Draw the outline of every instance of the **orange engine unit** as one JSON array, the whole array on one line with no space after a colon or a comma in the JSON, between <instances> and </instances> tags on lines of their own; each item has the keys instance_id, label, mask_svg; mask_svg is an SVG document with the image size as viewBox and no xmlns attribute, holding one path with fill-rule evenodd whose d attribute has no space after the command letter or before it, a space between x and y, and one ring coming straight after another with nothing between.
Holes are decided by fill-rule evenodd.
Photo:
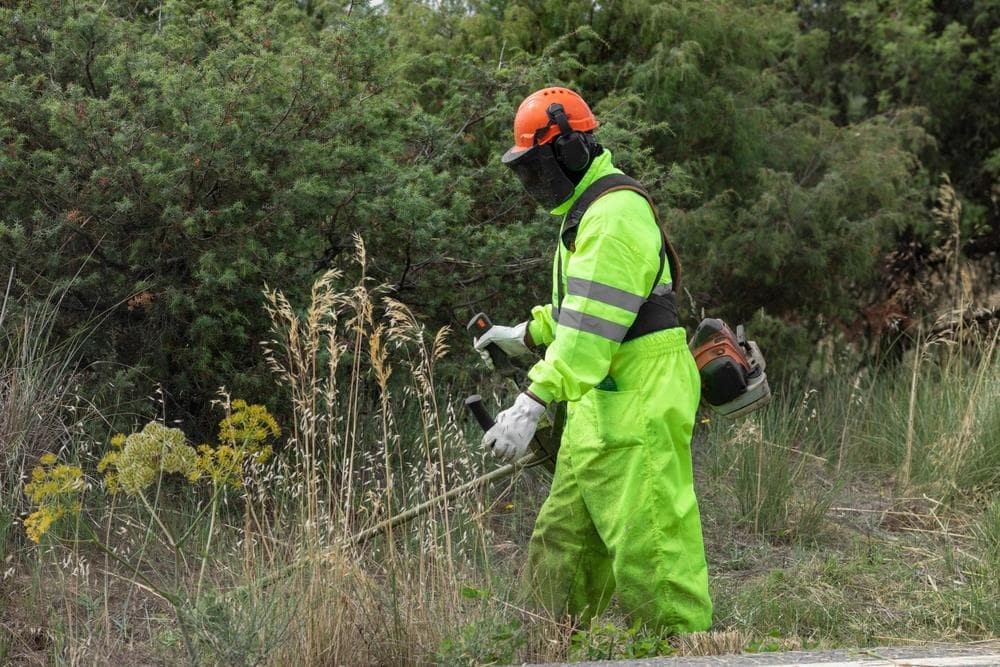
<instances>
[{"instance_id":1,"label":"orange engine unit","mask_svg":"<svg viewBox=\"0 0 1000 667\"><path fill-rule=\"evenodd\" d=\"M756 343L746 339L743 326L738 326L735 334L722 319L706 318L699 325L689 343L701 376L703 400L718 413L733 417L746 414L763 406L770 400L770 390L766 379L764 359Z\"/></svg>"}]
</instances>

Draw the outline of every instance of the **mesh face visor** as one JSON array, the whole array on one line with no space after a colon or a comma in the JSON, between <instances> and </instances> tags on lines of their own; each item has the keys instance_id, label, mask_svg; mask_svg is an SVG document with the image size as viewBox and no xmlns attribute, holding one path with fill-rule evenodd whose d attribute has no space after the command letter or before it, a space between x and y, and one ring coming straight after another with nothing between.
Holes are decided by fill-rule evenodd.
<instances>
[{"instance_id":1,"label":"mesh face visor","mask_svg":"<svg viewBox=\"0 0 1000 667\"><path fill-rule=\"evenodd\" d=\"M502 162L513 170L529 194L547 210L553 209L573 195L575 186L565 174L559 163L550 143L518 152L509 151L502 157Z\"/></svg>"}]
</instances>

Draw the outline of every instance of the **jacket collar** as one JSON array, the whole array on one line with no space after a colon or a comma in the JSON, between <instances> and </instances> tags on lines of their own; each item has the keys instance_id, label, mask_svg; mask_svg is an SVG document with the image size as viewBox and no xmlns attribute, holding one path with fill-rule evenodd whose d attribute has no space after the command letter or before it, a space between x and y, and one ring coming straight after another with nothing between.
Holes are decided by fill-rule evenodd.
<instances>
[{"instance_id":1,"label":"jacket collar","mask_svg":"<svg viewBox=\"0 0 1000 667\"><path fill-rule=\"evenodd\" d=\"M553 215L561 216L566 214L575 202L590 185L599 178L611 173L619 173L620 171L613 166L611 152L605 148L602 153L595 157L587 171L575 188L571 197L549 212Z\"/></svg>"}]
</instances>

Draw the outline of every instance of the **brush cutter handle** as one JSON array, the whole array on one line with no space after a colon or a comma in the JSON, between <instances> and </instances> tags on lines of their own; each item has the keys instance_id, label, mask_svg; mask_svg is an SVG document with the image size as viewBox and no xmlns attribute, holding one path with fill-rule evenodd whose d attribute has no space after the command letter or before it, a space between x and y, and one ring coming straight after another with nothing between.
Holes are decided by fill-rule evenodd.
<instances>
[{"instance_id":1,"label":"brush cutter handle","mask_svg":"<svg viewBox=\"0 0 1000 667\"><path fill-rule=\"evenodd\" d=\"M483 430L487 431L492 428L495 424L494 420L487 411L483 403L480 395L476 394L468 397L465 401L465 406L473 415Z\"/></svg>"},{"instance_id":2,"label":"brush cutter handle","mask_svg":"<svg viewBox=\"0 0 1000 667\"><path fill-rule=\"evenodd\" d=\"M485 348L493 365L494 370L503 377L511 377L518 371L512 362L510 358L496 343L490 343ZM494 326L490 318L483 312L479 312L467 323L467 330L473 334L477 338L482 336L489 331Z\"/></svg>"}]
</instances>

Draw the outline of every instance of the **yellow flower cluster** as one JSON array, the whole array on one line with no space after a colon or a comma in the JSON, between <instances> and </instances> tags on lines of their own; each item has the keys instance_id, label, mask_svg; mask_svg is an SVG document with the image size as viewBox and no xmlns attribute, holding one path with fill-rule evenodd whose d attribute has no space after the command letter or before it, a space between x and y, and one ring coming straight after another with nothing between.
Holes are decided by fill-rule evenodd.
<instances>
[{"instance_id":1,"label":"yellow flower cluster","mask_svg":"<svg viewBox=\"0 0 1000 667\"><path fill-rule=\"evenodd\" d=\"M280 429L274 417L262 405L248 405L245 401L237 399L232 404L232 411L219 425L219 444L214 447L205 443L196 449L187 444L182 431L152 421L140 432L127 436L117 435L111 439L112 449L98 463L98 472L103 473L107 489L114 493L121 489L132 496L153 484L162 473L180 473L192 484L208 478L215 486L228 484L235 488L241 487L245 463L249 461L258 464L266 463L274 453L268 440L280 436Z\"/></svg>"},{"instance_id":2,"label":"yellow flower cluster","mask_svg":"<svg viewBox=\"0 0 1000 667\"><path fill-rule=\"evenodd\" d=\"M233 488L241 488L243 484L242 479L243 465L246 455L245 451L226 445L220 445L215 448L203 443L198 448L197 474L199 479L203 476L207 477L216 486L229 483Z\"/></svg>"},{"instance_id":3,"label":"yellow flower cluster","mask_svg":"<svg viewBox=\"0 0 1000 667\"><path fill-rule=\"evenodd\" d=\"M135 495L154 484L162 474L179 473L192 480L196 479L197 465L197 454L194 448L187 444L185 435L180 429L167 427L157 422L150 422L141 431L127 436L116 435L111 442L113 450L104 456L98 464L98 471L104 473L107 487L113 493L120 489L131 495Z\"/></svg>"},{"instance_id":4,"label":"yellow flower cluster","mask_svg":"<svg viewBox=\"0 0 1000 667\"><path fill-rule=\"evenodd\" d=\"M29 539L38 543L44 533L48 531L52 524L64 516L78 514L81 510L80 493L84 488L84 477L80 467L63 464L57 465L57 457L50 452L40 457L39 464L32 470L31 481L25 485L24 491L30 501L37 508L24 520L24 526Z\"/></svg>"},{"instance_id":5,"label":"yellow flower cluster","mask_svg":"<svg viewBox=\"0 0 1000 667\"><path fill-rule=\"evenodd\" d=\"M268 441L279 436L281 431L274 417L262 405L248 405L244 400L234 400L231 413L219 424L219 444L215 447L205 444L196 449L188 444L183 431L150 421L141 431L130 435L118 434L111 438L111 450L102 457L97 466L98 472L103 474L107 489L112 493L122 490L131 495L136 495L155 483L162 474L182 474L192 485L206 478L217 488L227 484L235 488L242 488L246 463L265 464L273 454L273 447ZM78 514L81 510L80 494L85 485L82 469L59 463L55 454L48 453L40 457L38 466L33 469L30 482L24 486L24 492L36 509L23 521L28 538L37 543L56 521L65 516Z\"/></svg>"},{"instance_id":6,"label":"yellow flower cluster","mask_svg":"<svg viewBox=\"0 0 1000 667\"><path fill-rule=\"evenodd\" d=\"M259 465L266 463L273 454L273 448L267 440L279 437L281 430L275 418L261 405L250 405L240 398L231 403L231 413L219 423L219 444L214 448L207 444L198 446L198 474L208 477L214 485L229 484L235 488L242 488L244 464L249 461Z\"/></svg>"},{"instance_id":7,"label":"yellow flower cluster","mask_svg":"<svg viewBox=\"0 0 1000 667\"><path fill-rule=\"evenodd\" d=\"M243 400L237 399L232 402L232 412L219 423L219 439L220 443L253 455L257 463L265 463L272 454L272 448L267 443L268 439L279 437L281 432L278 423L263 405L249 405Z\"/></svg>"},{"instance_id":8,"label":"yellow flower cluster","mask_svg":"<svg viewBox=\"0 0 1000 667\"><path fill-rule=\"evenodd\" d=\"M110 493L115 494L120 490L116 469L119 457L127 437L123 434L117 434L111 438L110 443L113 449L106 453L97 464L97 471L103 474L106 488Z\"/></svg>"}]
</instances>

